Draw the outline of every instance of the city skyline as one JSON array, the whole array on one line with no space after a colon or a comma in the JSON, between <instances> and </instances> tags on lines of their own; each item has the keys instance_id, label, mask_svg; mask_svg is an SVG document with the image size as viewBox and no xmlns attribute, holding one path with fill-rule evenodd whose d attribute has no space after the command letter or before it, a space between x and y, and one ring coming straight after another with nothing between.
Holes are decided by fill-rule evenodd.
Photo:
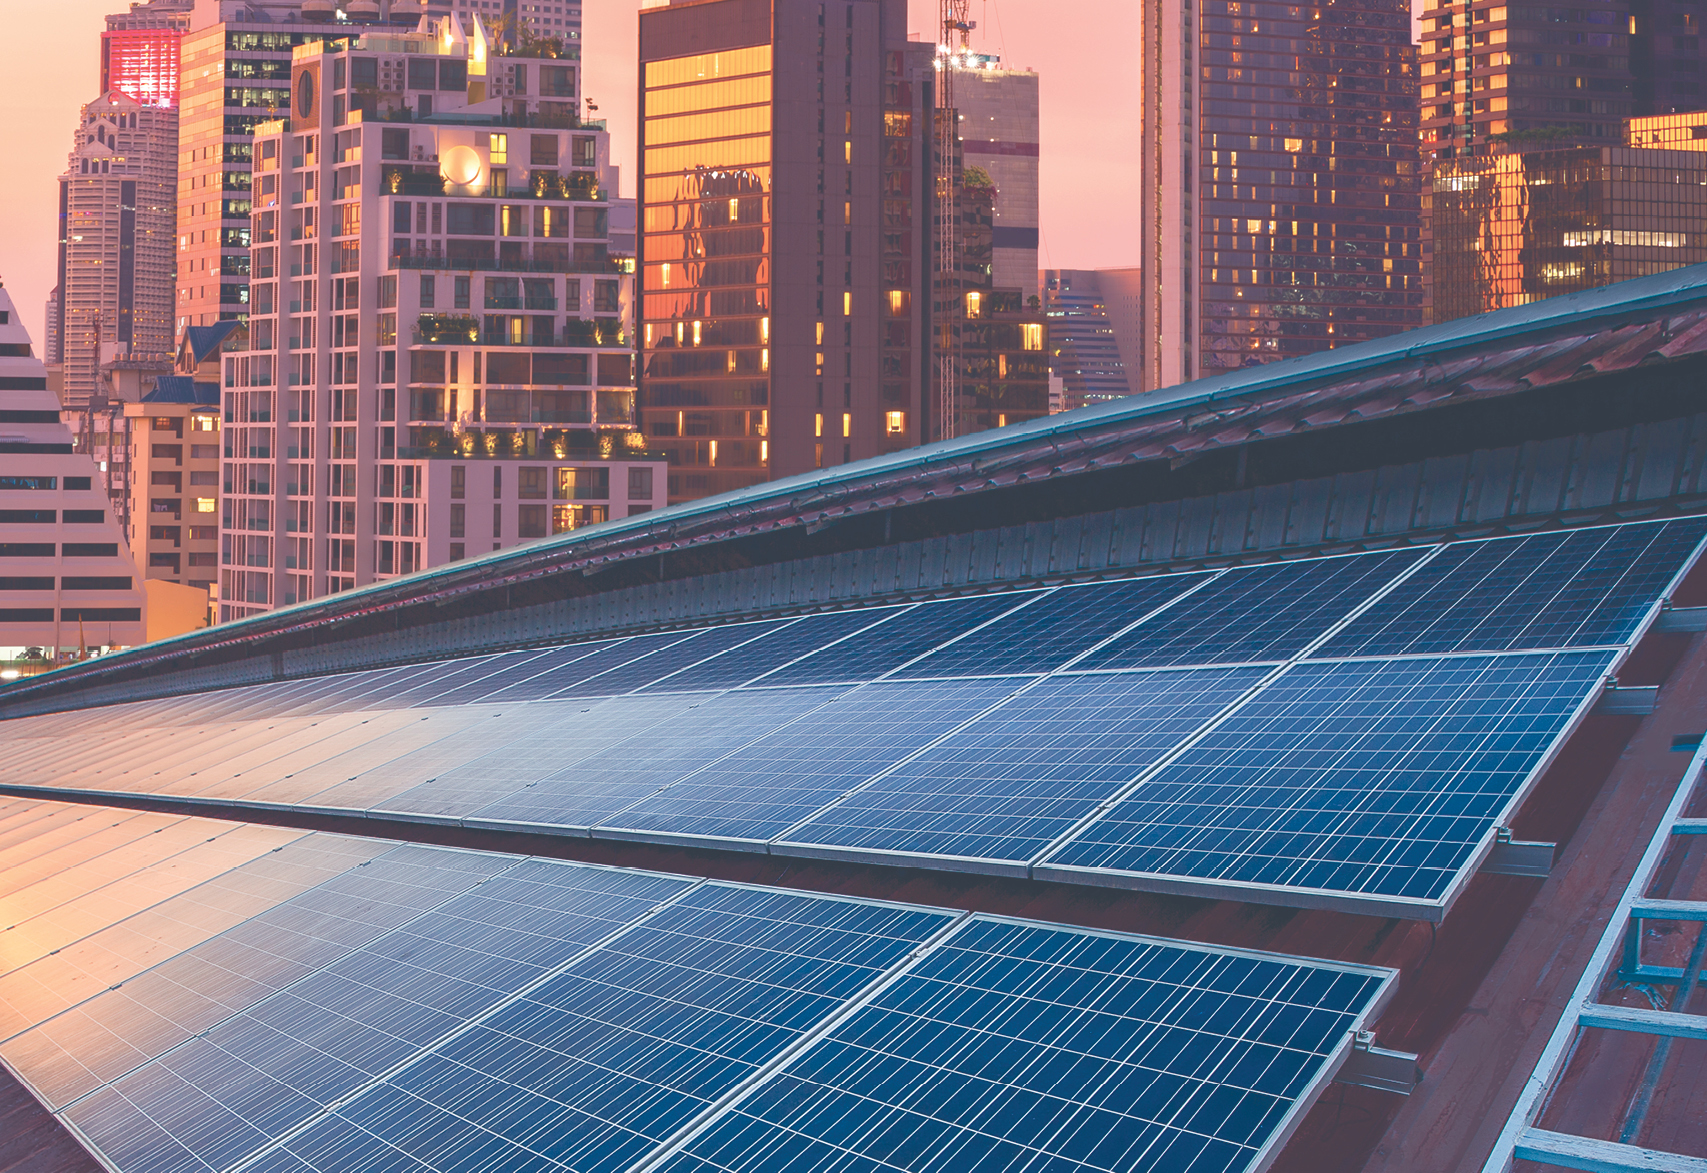
<instances>
[{"instance_id":1,"label":"city skyline","mask_svg":"<svg viewBox=\"0 0 1707 1173\"><path fill-rule=\"evenodd\" d=\"M1117 44L1137 37L1137 10L1116 0L1076 0L1080 23L1065 27L1046 5L974 0L972 48L1001 56L1004 65L1040 73L1041 138L1049 145L1040 159L1040 267L1103 268L1138 264L1137 217L1098 209L1119 209L1123 193L1137 191L1138 153L1106 151L1107 127L1126 122L1135 133L1139 109L1136 76L1082 68L1087 34ZM126 10L125 0L65 0L55 6L19 12L13 26L21 41L42 48L17 63L0 82L0 99L19 115L0 126L0 150L13 164L0 179L0 221L12 229L0 242L0 274L35 338L45 339L44 309L54 283L54 177L60 173L79 108L99 96L100 36L106 16ZM611 127L612 158L622 168L622 194L632 196L637 138L637 43L640 0L609 0L583 9L585 89ZM934 24L936 4L909 0L909 32L921 36Z\"/></svg>"}]
</instances>

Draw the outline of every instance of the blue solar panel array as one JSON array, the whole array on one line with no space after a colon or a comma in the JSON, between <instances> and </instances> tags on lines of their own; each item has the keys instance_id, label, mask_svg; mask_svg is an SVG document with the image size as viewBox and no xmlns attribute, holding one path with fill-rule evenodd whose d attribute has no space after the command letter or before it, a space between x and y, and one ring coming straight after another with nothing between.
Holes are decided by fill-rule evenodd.
<instances>
[{"instance_id":1,"label":"blue solar panel array","mask_svg":"<svg viewBox=\"0 0 1707 1173\"><path fill-rule=\"evenodd\" d=\"M1385 979L1364 969L1302 969L1274 957L1182 949L1174 944L977 917L731 1108L705 1124L660 1168L668 1173L768 1170L952 1173L968 1170L1174 1170L1208 1173L1261 1167L1280 1127L1310 1087L1321 1084L1351 1022L1377 997Z\"/></svg>"},{"instance_id":2,"label":"blue solar panel array","mask_svg":"<svg viewBox=\"0 0 1707 1173\"><path fill-rule=\"evenodd\" d=\"M205 744L245 749L242 777L203 778L186 748L95 742L52 762L24 762L12 782L219 794L495 826L1053 877L1081 882L1213 891L1278 902L1320 899L1438 917L1474 862L1707 535L1707 519L1688 518L906 604L668 632L247 689L216 697L217 719L179 699L138 710L160 726L212 719ZM1394 716L1395 687L1426 691L1430 725ZM1368 747L1410 737L1416 750L1396 765ZM273 721L295 722L299 741L274 750ZM84 718L49 717L63 733ZM365 743L356 721L382 726Z\"/></svg>"},{"instance_id":3,"label":"blue solar panel array","mask_svg":"<svg viewBox=\"0 0 1707 1173\"><path fill-rule=\"evenodd\" d=\"M336 947L199 1029L162 1039L139 1064L103 1074L60 1111L118 1173L537 1170L615 1173L645 1164L684 1169L881 1168L923 1171L999 1167L1042 1154L1060 1171L1174 1167L1235 1172L1256 1167L1333 1075L1336 1062L1391 994L1395 972L911 906L483 853L402 847L279 907L270 923L300 922L311 907L348 925L391 884L406 906ZM257 934L246 924L171 960L176 980L129 999L131 1017L176 1018L185 1000L217 998L229 979L214 962ZM98 1068L104 1033L70 1032L71 1058Z\"/></svg>"}]
</instances>

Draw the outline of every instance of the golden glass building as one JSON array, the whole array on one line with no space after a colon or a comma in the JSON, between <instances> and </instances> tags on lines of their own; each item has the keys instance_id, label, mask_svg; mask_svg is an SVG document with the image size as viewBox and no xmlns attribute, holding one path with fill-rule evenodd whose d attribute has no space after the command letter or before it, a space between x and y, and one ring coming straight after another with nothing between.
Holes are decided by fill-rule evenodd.
<instances>
[{"instance_id":1,"label":"golden glass building","mask_svg":"<svg viewBox=\"0 0 1707 1173\"><path fill-rule=\"evenodd\" d=\"M928 112L931 105L931 46L907 42L903 0L678 0L641 13L640 413L650 447L669 452L671 501L695 498L919 443L931 435L926 417L929 307Z\"/></svg>"},{"instance_id":2,"label":"golden glass building","mask_svg":"<svg viewBox=\"0 0 1707 1173\"><path fill-rule=\"evenodd\" d=\"M1642 147L1584 147L1571 149L1460 158L1437 162L1424 197L1431 321L1439 322L1588 289L1707 260L1707 151ZM1677 127L1649 129L1676 135ZM1678 121L1676 116L1639 123Z\"/></svg>"}]
</instances>

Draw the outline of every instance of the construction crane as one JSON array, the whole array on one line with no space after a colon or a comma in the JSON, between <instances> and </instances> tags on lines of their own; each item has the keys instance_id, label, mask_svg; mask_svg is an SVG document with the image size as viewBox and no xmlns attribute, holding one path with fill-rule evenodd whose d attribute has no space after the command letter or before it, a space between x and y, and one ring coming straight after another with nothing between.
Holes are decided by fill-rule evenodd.
<instances>
[{"instance_id":1,"label":"construction crane","mask_svg":"<svg viewBox=\"0 0 1707 1173\"><path fill-rule=\"evenodd\" d=\"M933 300L942 308L942 318L937 328L938 400L939 439L952 439L959 431L960 327L951 308L959 304L960 262L956 225L957 216L959 119L954 92L954 74L969 62L969 37L976 24L968 19L971 0L940 0L940 39L937 47L935 207L936 250L936 288Z\"/></svg>"}]
</instances>

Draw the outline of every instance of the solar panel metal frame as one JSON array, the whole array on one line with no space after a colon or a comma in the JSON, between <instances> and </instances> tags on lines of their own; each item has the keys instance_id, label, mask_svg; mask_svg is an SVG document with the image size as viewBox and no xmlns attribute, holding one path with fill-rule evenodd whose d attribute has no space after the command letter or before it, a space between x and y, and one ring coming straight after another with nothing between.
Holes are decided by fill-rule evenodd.
<instances>
[{"instance_id":1,"label":"solar panel metal frame","mask_svg":"<svg viewBox=\"0 0 1707 1173\"><path fill-rule=\"evenodd\" d=\"M1397 993L1401 974L1397 969L1204 943L981 912L964 913L879 980L816 1025L796 1043L755 1072L676 1135L659 1146L648 1158L632 1167L627 1173L653 1173L731 1111L787 1070L794 1060L811 1049L976 921L1061 931L1217 956L1240 957L1293 966L1364 975L1381 979L1381 987L1326 1059L1316 1077L1293 1101L1289 1110L1241 1173L1262 1173L1273 1164L1307 1114L1338 1074L1358 1035L1378 1019Z\"/></svg>"}]
</instances>

